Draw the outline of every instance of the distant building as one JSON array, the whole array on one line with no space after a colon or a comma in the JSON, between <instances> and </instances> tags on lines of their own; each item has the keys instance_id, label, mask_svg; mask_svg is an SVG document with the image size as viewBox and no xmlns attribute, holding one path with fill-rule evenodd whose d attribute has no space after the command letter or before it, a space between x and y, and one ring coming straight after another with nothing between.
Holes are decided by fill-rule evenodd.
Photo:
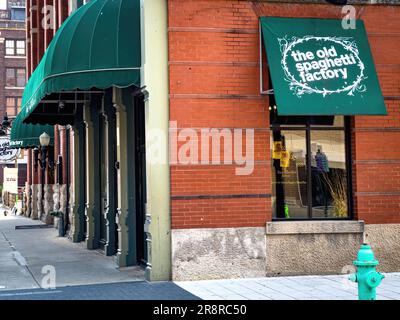
<instances>
[{"instance_id":1,"label":"distant building","mask_svg":"<svg viewBox=\"0 0 400 320\"><path fill-rule=\"evenodd\" d=\"M0 89L0 120L1 122L6 114L11 121L16 116L20 109L22 100L22 96L26 81L26 35L25 12L25 0L8 0L6 9L0 10ZM19 162L19 185L23 186L26 179L26 161L24 161L24 153L22 150ZM14 162L10 163L0 163L0 181L3 181L3 166L15 166Z\"/></svg>"}]
</instances>

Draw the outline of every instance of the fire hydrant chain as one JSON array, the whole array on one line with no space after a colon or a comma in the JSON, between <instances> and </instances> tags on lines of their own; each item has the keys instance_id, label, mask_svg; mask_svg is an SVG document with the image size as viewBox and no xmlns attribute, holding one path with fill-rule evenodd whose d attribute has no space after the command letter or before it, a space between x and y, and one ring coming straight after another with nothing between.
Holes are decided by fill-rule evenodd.
<instances>
[{"instance_id":1,"label":"fire hydrant chain","mask_svg":"<svg viewBox=\"0 0 400 320\"><path fill-rule=\"evenodd\" d=\"M358 283L358 290L359 300L376 300L376 287L378 287L384 277L384 275L376 271L376 267L379 263L375 258L373 252L371 248L368 244L362 244L358 253L357 258L353 263L357 268L357 273L349 275L349 280Z\"/></svg>"}]
</instances>

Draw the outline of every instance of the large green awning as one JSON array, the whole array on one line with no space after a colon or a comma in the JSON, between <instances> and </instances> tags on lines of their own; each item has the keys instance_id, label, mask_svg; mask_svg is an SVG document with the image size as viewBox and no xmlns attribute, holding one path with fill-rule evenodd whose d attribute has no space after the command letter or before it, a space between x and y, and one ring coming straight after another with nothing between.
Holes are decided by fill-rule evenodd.
<instances>
[{"instance_id":1,"label":"large green awning","mask_svg":"<svg viewBox=\"0 0 400 320\"><path fill-rule=\"evenodd\" d=\"M377 75L363 21L357 19L355 29L343 29L342 20L326 19L303 19L268 17L261 17L261 24L262 34L279 115L386 115L387 113Z\"/></svg>"},{"instance_id":2,"label":"large green awning","mask_svg":"<svg viewBox=\"0 0 400 320\"><path fill-rule=\"evenodd\" d=\"M15 149L19 148L24 149L34 148L40 146L39 137L45 131L51 138L50 145L53 145L54 141L54 127L49 125L38 125L22 123L25 116L24 110L21 110L17 117L13 120L12 125L10 137L10 148Z\"/></svg>"},{"instance_id":3,"label":"large green awning","mask_svg":"<svg viewBox=\"0 0 400 320\"><path fill-rule=\"evenodd\" d=\"M140 86L141 50L140 11L140 0L93 0L72 13L56 33L52 41L48 47L40 63L31 76L24 91L22 104L26 112L25 122L38 122L29 118L41 102L42 104L40 110L46 110L46 96L57 93L78 90L88 90L93 88L104 89L114 86L119 87Z\"/></svg>"}]
</instances>

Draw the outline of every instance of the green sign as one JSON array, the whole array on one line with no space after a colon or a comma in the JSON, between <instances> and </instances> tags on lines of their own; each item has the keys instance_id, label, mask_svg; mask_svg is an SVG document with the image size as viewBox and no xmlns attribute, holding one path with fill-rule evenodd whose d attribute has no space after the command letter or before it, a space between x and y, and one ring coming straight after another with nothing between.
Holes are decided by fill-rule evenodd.
<instances>
[{"instance_id":1,"label":"green sign","mask_svg":"<svg viewBox=\"0 0 400 320\"><path fill-rule=\"evenodd\" d=\"M262 17L261 22L264 44L266 48L269 68L279 115L354 115L368 114L383 115L387 114L363 22L357 19L355 29L342 29L342 20L324 19L302 19Z\"/></svg>"}]
</instances>

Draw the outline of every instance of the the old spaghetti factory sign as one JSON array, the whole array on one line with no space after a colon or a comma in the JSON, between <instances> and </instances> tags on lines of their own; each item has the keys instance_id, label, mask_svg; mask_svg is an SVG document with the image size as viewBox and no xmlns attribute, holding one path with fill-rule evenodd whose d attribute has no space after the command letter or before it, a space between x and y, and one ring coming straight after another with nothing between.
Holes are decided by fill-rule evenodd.
<instances>
[{"instance_id":1,"label":"the old spaghetti factory sign","mask_svg":"<svg viewBox=\"0 0 400 320\"><path fill-rule=\"evenodd\" d=\"M278 17L260 17L261 40L265 50L270 81L262 82L262 93L269 89L273 89L274 95L275 110L279 116L322 116L345 115L386 115L387 111L378 79L365 27L362 20L355 20L354 29L343 29L341 19L288 18ZM260 65L264 66L263 59L264 55L260 55Z\"/></svg>"},{"instance_id":2,"label":"the old spaghetti factory sign","mask_svg":"<svg viewBox=\"0 0 400 320\"><path fill-rule=\"evenodd\" d=\"M13 161L18 157L20 153L19 149L10 149L10 141L8 137L2 137L4 138L0 138L0 163L5 163Z\"/></svg>"},{"instance_id":3,"label":"the old spaghetti factory sign","mask_svg":"<svg viewBox=\"0 0 400 320\"><path fill-rule=\"evenodd\" d=\"M294 94L300 96L306 93L310 94L312 93L325 95L336 93L346 93L351 96L357 92L363 92L366 88L362 83L365 78L364 73L365 67L359 56L358 48L355 42L350 39L345 38L305 36L301 38L292 37L289 41L286 37L278 39L282 52L282 67L285 72L286 79L289 83L290 87Z\"/></svg>"}]
</instances>

